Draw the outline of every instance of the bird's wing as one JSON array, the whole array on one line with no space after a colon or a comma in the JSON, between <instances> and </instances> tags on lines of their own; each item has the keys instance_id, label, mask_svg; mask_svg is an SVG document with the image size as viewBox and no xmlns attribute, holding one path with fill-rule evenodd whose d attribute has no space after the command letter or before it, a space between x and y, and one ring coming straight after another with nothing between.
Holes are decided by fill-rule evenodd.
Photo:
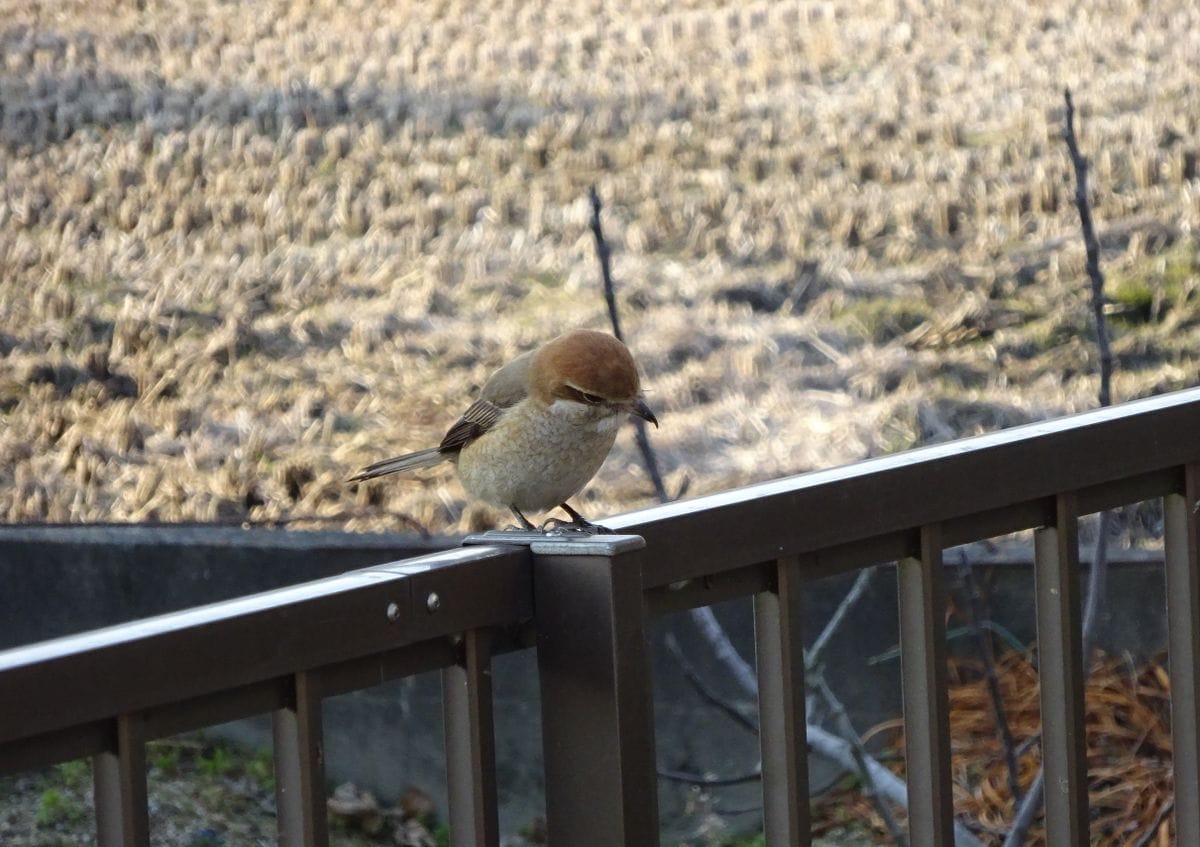
<instances>
[{"instance_id":1,"label":"bird's wing","mask_svg":"<svg viewBox=\"0 0 1200 847\"><path fill-rule=\"evenodd\" d=\"M507 409L517 404L527 396L529 370L533 353L525 353L498 370L486 382L480 394L480 399L474 402L446 434L438 448L443 455L455 454L493 427Z\"/></svg>"},{"instance_id":2,"label":"bird's wing","mask_svg":"<svg viewBox=\"0 0 1200 847\"><path fill-rule=\"evenodd\" d=\"M533 350L517 357L494 373L485 384L480 394L481 400L485 400L503 409L515 405L528 395L529 372L533 357Z\"/></svg>"},{"instance_id":3,"label":"bird's wing","mask_svg":"<svg viewBox=\"0 0 1200 847\"><path fill-rule=\"evenodd\" d=\"M463 415L447 432L437 449L442 455L455 454L486 432L499 420L503 412L503 408L481 398L471 405Z\"/></svg>"},{"instance_id":4,"label":"bird's wing","mask_svg":"<svg viewBox=\"0 0 1200 847\"><path fill-rule=\"evenodd\" d=\"M507 409L521 401L527 395L528 377L532 356L531 352L517 357L492 375L482 389L480 399L473 403L445 435L438 447L382 461L362 469L348 480L352 482L366 480L389 474L432 466L444 460L453 458L466 446L493 427Z\"/></svg>"}]
</instances>

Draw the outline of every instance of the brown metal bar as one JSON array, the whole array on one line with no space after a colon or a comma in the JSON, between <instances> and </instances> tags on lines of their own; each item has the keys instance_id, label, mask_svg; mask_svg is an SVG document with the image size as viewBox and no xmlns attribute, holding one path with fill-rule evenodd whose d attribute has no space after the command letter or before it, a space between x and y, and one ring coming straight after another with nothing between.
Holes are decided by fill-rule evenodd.
<instances>
[{"instance_id":1,"label":"brown metal bar","mask_svg":"<svg viewBox=\"0 0 1200 847\"><path fill-rule=\"evenodd\" d=\"M1168 467L1107 482L1099 485L1077 489L1080 516L1092 514L1112 509L1129 504L1157 498L1175 488L1178 471L1178 467Z\"/></svg>"},{"instance_id":2,"label":"brown metal bar","mask_svg":"<svg viewBox=\"0 0 1200 847\"><path fill-rule=\"evenodd\" d=\"M93 757L94 799L98 847L148 847L150 841L144 736L141 717L136 715L120 715L114 722L114 744L112 750L102 752Z\"/></svg>"},{"instance_id":3,"label":"brown metal bar","mask_svg":"<svg viewBox=\"0 0 1200 847\"><path fill-rule=\"evenodd\" d=\"M1046 840L1057 847L1086 847L1089 841L1087 782L1081 616L1078 577L1077 500L1072 493L1056 497L1055 524L1035 531L1035 581L1042 734L1042 754L1045 778Z\"/></svg>"},{"instance_id":4,"label":"brown metal bar","mask_svg":"<svg viewBox=\"0 0 1200 847\"><path fill-rule=\"evenodd\" d=\"M444 720L446 741L448 796L451 847L495 847L499 842L499 835L490 655L491 634L485 630L472 630L464 633L460 661L442 671Z\"/></svg>"},{"instance_id":5,"label":"brown metal bar","mask_svg":"<svg viewBox=\"0 0 1200 847\"><path fill-rule=\"evenodd\" d=\"M300 672L294 675L294 703L273 713L273 727L278 837L280 847L328 847L324 774L324 756L319 681L310 673Z\"/></svg>"},{"instance_id":6,"label":"brown metal bar","mask_svg":"<svg viewBox=\"0 0 1200 847\"><path fill-rule=\"evenodd\" d=\"M647 564L646 587L652 587L926 525L998 510L1055 496L1058 492L1091 489L1097 501L1111 499L1095 493L1119 481L1196 461L1200 450L1194 433L1200 432L1200 389L1189 389L1080 414L924 448L660 506L605 520L612 529L643 535L652 551L671 550L671 555L656 556Z\"/></svg>"},{"instance_id":7,"label":"brown metal bar","mask_svg":"<svg viewBox=\"0 0 1200 847\"><path fill-rule=\"evenodd\" d=\"M803 565L799 559L793 558L777 562L774 590L755 594L754 610L759 711L759 731L762 768L763 816L766 847L807 847L811 842L807 753L804 650L800 593Z\"/></svg>"},{"instance_id":8,"label":"brown metal bar","mask_svg":"<svg viewBox=\"0 0 1200 847\"><path fill-rule=\"evenodd\" d=\"M748 566L735 570L648 590L645 595L648 613L653 617L705 606L770 590L775 583L776 563L772 561Z\"/></svg>"},{"instance_id":9,"label":"brown metal bar","mask_svg":"<svg viewBox=\"0 0 1200 847\"><path fill-rule=\"evenodd\" d=\"M112 748L112 720L92 722L12 741L0 746L0 775L8 774L47 766L80 758L90 757Z\"/></svg>"},{"instance_id":10,"label":"brown metal bar","mask_svg":"<svg viewBox=\"0 0 1200 847\"><path fill-rule=\"evenodd\" d=\"M255 715L269 713L290 703L292 695L290 681L286 678L277 678L264 682L186 700L165 706L147 710L144 714L145 738L150 739L161 738Z\"/></svg>"},{"instance_id":11,"label":"brown metal bar","mask_svg":"<svg viewBox=\"0 0 1200 847\"><path fill-rule=\"evenodd\" d=\"M1181 490L1164 497L1166 581L1168 625L1168 654L1171 688L1171 716L1175 797L1175 844L1200 844L1200 672L1200 549L1198 519L1200 504L1200 467L1194 464L1185 467Z\"/></svg>"},{"instance_id":12,"label":"brown metal bar","mask_svg":"<svg viewBox=\"0 0 1200 847\"><path fill-rule=\"evenodd\" d=\"M920 557L901 559L898 564L899 616L910 843L932 847L952 847L954 839L945 642L945 592L943 582L942 537L940 525L931 524L920 530Z\"/></svg>"},{"instance_id":13,"label":"brown metal bar","mask_svg":"<svg viewBox=\"0 0 1200 847\"><path fill-rule=\"evenodd\" d=\"M483 626L514 624L532 615L528 552L517 548L473 547L426 556L7 651L0 654L0 743L65 727L199 697L377 653L383 650ZM441 581L450 586L437 612L428 611L428 592Z\"/></svg>"},{"instance_id":14,"label":"brown metal bar","mask_svg":"<svg viewBox=\"0 0 1200 847\"><path fill-rule=\"evenodd\" d=\"M576 553L538 554L535 546L534 577L538 662L541 690L548 843L576 847L644 847L658 844L657 792L652 701L641 572L645 561L640 537L596 535L591 542L570 544Z\"/></svg>"}]
</instances>

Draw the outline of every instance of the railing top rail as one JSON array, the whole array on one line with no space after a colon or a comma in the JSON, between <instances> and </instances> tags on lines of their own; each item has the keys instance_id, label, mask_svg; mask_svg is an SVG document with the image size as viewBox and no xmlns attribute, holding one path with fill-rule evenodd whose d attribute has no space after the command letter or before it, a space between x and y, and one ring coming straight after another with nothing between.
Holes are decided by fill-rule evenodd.
<instances>
[{"instance_id":1,"label":"railing top rail","mask_svg":"<svg viewBox=\"0 0 1200 847\"><path fill-rule=\"evenodd\" d=\"M1200 460L1200 391L1199 387L1109 407L761 483L617 516L604 523L619 531L643 535L654 555L648 557L647 588L831 547L1035 501L1065 491L1079 491L1174 468Z\"/></svg>"},{"instance_id":2,"label":"railing top rail","mask_svg":"<svg viewBox=\"0 0 1200 847\"><path fill-rule=\"evenodd\" d=\"M474 628L512 624L532 616L530 557L526 549L481 547L448 551L0 653L0 743L123 713L257 683ZM1044 498L1174 469L1200 459L1200 388L792 477L619 516L606 524L647 538L644 585L650 587L894 533ZM1154 478L1154 490L1164 494L1162 478Z\"/></svg>"},{"instance_id":3,"label":"railing top rail","mask_svg":"<svg viewBox=\"0 0 1200 847\"><path fill-rule=\"evenodd\" d=\"M457 549L354 571L337 576L136 621L0 652L0 742L118 714L246 685L480 627L511 625L532 616L529 554L520 548L473 547Z\"/></svg>"}]
</instances>

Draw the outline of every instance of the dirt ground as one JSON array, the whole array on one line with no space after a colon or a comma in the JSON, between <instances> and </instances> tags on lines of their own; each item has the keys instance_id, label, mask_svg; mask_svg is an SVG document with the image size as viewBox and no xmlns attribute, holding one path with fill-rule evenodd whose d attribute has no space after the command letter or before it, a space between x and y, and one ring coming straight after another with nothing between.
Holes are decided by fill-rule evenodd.
<instances>
[{"instance_id":1,"label":"dirt ground","mask_svg":"<svg viewBox=\"0 0 1200 847\"><path fill-rule=\"evenodd\" d=\"M276 842L275 797L269 750L251 751L206 741L190 735L150 744L148 782L152 845L164 847L272 847ZM95 843L91 774L89 763L81 760L14 777L0 777L0 843L8 847L78 847ZM427 795L413 788L402 798L375 799L348 785L337 788L330 809L330 847L446 847L449 833ZM680 822L695 834L666 840L673 847L762 847L761 835L736 836L726 820L706 812L702 802L690 820ZM865 847L876 842L864 827L825 825L826 833L814 839L814 847ZM546 844L544 821L533 820L502 839L503 847L535 847Z\"/></svg>"},{"instance_id":2,"label":"dirt ground","mask_svg":"<svg viewBox=\"0 0 1200 847\"><path fill-rule=\"evenodd\" d=\"M599 186L627 332L663 427L653 435L671 494L697 494L1094 406L1097 386L1067 152L1059 139L1063 85L1075 90L1110 284L1120 400L1196 384L1200 120L1200 9L1193 3L737 3L333 3L147 2L0 2L0 519L11 521L222 521L447 531L489 527L508 518L467 502L450 469L353 488L342 480L369 461L435 443L493 368L565 328L608 326L588 222L587 187ZM651 491L628 434L578 505L598 517L650 503Z\"/></svg>"}]
</instances>

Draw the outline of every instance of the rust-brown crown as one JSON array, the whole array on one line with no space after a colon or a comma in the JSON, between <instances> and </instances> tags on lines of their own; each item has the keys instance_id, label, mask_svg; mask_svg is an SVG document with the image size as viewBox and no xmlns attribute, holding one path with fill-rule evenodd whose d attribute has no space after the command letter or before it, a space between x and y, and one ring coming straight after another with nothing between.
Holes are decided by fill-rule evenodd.
<instances>
[{"instance_id":1,"label":"rust-brown crown","mask_svg":"<svg viewBox=\"0 0 1200 847\"><path fill-rule=\"evenodd\" d=\"M534 356L530 376L531 391L546 403L557 397L572 397L573 392L579 392L609 401L631 401L639 395L639 379L636 365L630 352L622 342L607 333L588 330L576 330L559 336L542 346Z\"/></svg>"}]
</instances>

